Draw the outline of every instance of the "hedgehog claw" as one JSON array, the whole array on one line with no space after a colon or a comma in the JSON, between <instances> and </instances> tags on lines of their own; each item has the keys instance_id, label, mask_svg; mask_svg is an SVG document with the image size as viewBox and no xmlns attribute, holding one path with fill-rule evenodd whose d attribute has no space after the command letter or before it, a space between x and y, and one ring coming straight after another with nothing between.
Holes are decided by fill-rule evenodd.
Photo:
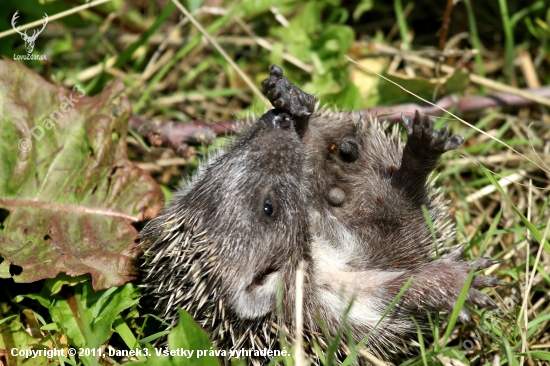
<instances>
[{"instance_id":1,"label":"hedgehog claw","mask_svg":"<svg viewBox=\"0 0 550 366\"><path fill-rule=\"evenodd\" d=\"M467 299L472 303L482 307L492 308L496 307L496 306L492 299L488 296L475 289L471 289L468 293L468 295Z\"/></svg>"},{"instance_id":2,"label":"hedgehog claw","mask_svg":"<svg viewBox=\"0 0 550 366\"><path fill-rule=\"evenodd\" d=\"M439 132L442 139L446 140L448 139L449 131L446 123L440 130Z\"/></svg>"},{"instance_id":3,"label":"hedgehog claw","mask_svg":"<svg viewBox=\"0 0 550 366\"><path fill-rule=\"evenodd\" d=\"M401 114L400 119L402 124L406 131L407 135L411 135L412 133L412 129L413 121L411 118L407 117L402 113Z\"/></svg>"},{"instance_id":4,"label":"hedgehog claw","mask_svg":"<svg viewBox=\"0 0 550 366\"><path fill-rule=\"evenodd\" d=\"M499 264L503 261L501 260L493 260L489 258L485 257L478 263L478 267L477 268L478 270L487 268L496 264Z\"/></svg>"},{"instance_id":5,"label":"hedgehog claw","mask_svg":"<svg viewBox=\"0 0 550 366\"><path fill-rule=\"evenodd\" d=\"M482 276L475 276L472 283L472 286L476 288L491 287L496 287L502 285L503 283L496 278L492 277Z\"/></svg>"},{"instance_id":6,"label":"hedgehog claw","mask_svg":"<svg viewBox=\"0 0 550 366\"><path fill-rule=\"evenodd\" d=\"M463 137L459 135L452 135L446 142L443 149L446 151L453 150L458 148L462 145L464 141L464 137Z\"/></svg>"},{"instance_id":7,"label":"hedgehog claw","mask_svg":"<svg viewBox=\"0 0 550 366\"><path fill-rule=\"evenodd\" d=\"M471 323L471 314L466 308L462 308L459 313L458 318L462 323Z\"/></svg>"}]
</instances>

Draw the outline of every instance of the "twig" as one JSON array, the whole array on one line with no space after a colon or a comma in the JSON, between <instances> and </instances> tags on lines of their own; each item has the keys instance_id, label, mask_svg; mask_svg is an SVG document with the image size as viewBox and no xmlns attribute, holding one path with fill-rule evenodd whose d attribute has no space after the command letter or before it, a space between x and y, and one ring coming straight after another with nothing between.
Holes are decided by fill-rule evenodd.
<instances>
[{"instance_id":1,"label":"twig","mask_svg":"<svg viewBox=\"0 0 550 366\"><path fill-rule=\"evenodd\" d=\"M496 191L496 186L489 184L481 189L467 196L465 200L468 204L490 194ZM527 171L523 169L506 177L501 178L498 182L501 186L501 187L505 187L511 184L524 179Z\"/></svg>"},{"instance_id":2,"label":"twig","mask_svg":"<svg viewBox=\"0 0 550 366\"><path fill-rule=\"evenodd\" d=\"M222 136L232 134L238 122L232 121L227 122L207 123L198 121L184 122L172 122L172 121L156 123L152 121L143 119L139 116L134 114L130 119L129 123L129 127L135 131L142 137L146 139L151 146L162 146L174 149L177 155L184 158L188 158L194 154L194 150L190 145L208 145L212 144L217 136Z\"/></svg>"},{"instance_id":3,"label":"twig","mask_svg":"<svg viewBox=\"0 0 550 366\"><path fill-rule=\"evenodd\" d=\"M103 63L100 63L85 69L79 72L75 77L76 80L81 82L89 80L100 74L104 69L105 71L112 70L112 66L117 62L118 56L112 56ZM66 78L63 83L66 86L70 87L75 85L75 81L71 78Z\"/></svg>"},{"instance_id":4,"label":"twig","mask_svg":"<svg viewBox=\"0 0 550 366\"><path fill-rule=\"evenodd\" d=\"M102 4L112 0L97 0L91 2L60 13L54 15L49 17L49 21L53 21L70 15L78 12L82 10L88 9ZM19 27L19 31L21 31L43 24L43 19L38 20ZM16 29L11 29L0 33L0 38L16 33Z\"/></svg>"},{"instance_id":5,"label":"twig","mask_svg":"<svg viewBox=\"0 0 550 366\"><path fill-rule=\"evenodd\" d=\"M402 86L386 77L360 64L356 61L349 57L350 56L345 55L344 57L358 67L369 72L374 74L388 82L394 85L398 88L409 94L414 96L420 100L435 107L442 109L452 117L478 132L498 142L510 150L519 155L523 157L528 161L532 163L538 167L545 172L549 172L548 170L523 154L519 152L519 151L503 141L493 136L473 125L469 123L455 114L436 105L437 104L432 103L416 94L408 90ZM550 99L546 100L550 102ZM528 99L534 100L530 98Z\"/></svg>"},{"instance_id":6,"label":"twig","mask_svg":"<svg viewBox=\"0 0 550 366\"><path fill-rule=\"evenodd\" d=\"M160 159L154 162L137 163L137 166L141 169L150 172L154 172L156 173L161 172L163 167L179 166L183 166L188 163L188 159L182 158L163 158L165 159Z\"/></svg>"},{"instance_id":7,"label":"twig","mask_svg":"<svg viewBox=\"0 0 550 366\"><path fill-rule=\"evenodd\" d=\"M287 27L289 26L289 22L285 17L285 16L281 14L276 6L272 6L271 5L270 10L275 17L275 18L282 26Z\"/></svg>"},{"instance_id":8,"label":"twig","mask_svg":"<svg viewBox=\"0 0 550 366\"><path fill-rule=\"evenodd\" d=\"M525 79L527 86L531 88L537 88L541 85L539 80L530 54L526 50L521 50L518 57L523 75Z\"/></svg>"},{"instance_id":9,"label":"twig","mask_svg":"<svg viewBox=\"0 0 550 366\"><path fill-rule=\"evenodd\" d=\"M456 105L456 112L463 113L475 111L490 107L505 106L519 106L532 104L533 100L522 98L516 94L504 93L496 93L494 94L485 96L481 95L471 96L467 96L459 98L455 95L446 96L440 99L431 105L413 103L390 106L377 107L368 109L368 112L374 115L382 115L390 121L397 121L400 117L400 113L413 113L417 110L422 114L433 116L439 116L445 113L441 108L448 109ZM546 98L550 98L550 86L546 86L538 89L524 89L532 95L535 95Z\"/></svg>"},{"instance_id":10,"label":"twig","mask_svg":"<svg viewBox=\"0 0 550 366\"><path fill-rule=\"evenodd\" d=\"M502 83L494 81L478 75L470 73L468 76L470 81L473 83L487 87L500 92L504 92L518 96L546 106L550 106L550 99L531 94L527 91L512 87ZM436 68L436 63L432 60L424 58L405 52L401 52L400 55L403 59L433 68ZM392 47L378 43L373 42L372 45L378 50L385 52L399 52L398 50ZM447 65L441 65L441 70L446 73L454 72L454 68Z\"/></svg>"},{"instance_id":11,"label":"twig","mask_svg":"<svg viewBox=\"0 0 550 366\"><path fill-rule=\"evenodd\" d=\"M133 115L129 122L129 127L136 131L153 146L163 146L177 148L181 143L192 144L208 144L213 142L216 136L232 135L237 125L238 121L224 121L213 123L206 123L201 121L181 122L176 121L155 123L144 119L137 115ZM490 96L470 96L459 98L454 95L444 97L435 103L439 107L449 110L455 103L457 112L470 112L485 108L501 106L519 106L531 104L533 101L505 93L498 93ZM391 122L398 122L401 113L413 113L417 111L422 114L433 116L439 116L444 113L440 108L424 104L409 103L397 105L371 108L364 111L349 113L358 113L374 115ZM550 87L544 87L536 90L531 89L531 93L550 97Z\"/></svg>"},{"instance_id":12,"label":"twig","mask_svg":"<svg viewBox=\"0 0 550 366\"><path fill-rule=\"evenodd\" d=\"M168 44L175 34L177 30L184 26L189 20L188 18L184 18L175 25L169 33L162 41L154 53L146 66L142 75L142 80L147 80L154 72L157 68L155 66L155 70L152 69L158 59L164 51L168 45Z\"/></svg>"},{"instance_id":13,"label":"twig","mask_svg":"<svg viewBox=\"0 0 550 366\"><path fill-rule=\"evenodd\" d=\"M521 346L521 353L527 353L528 358L531 364L532 362L531 355L528 348L527 337L526 333L528 328L528 313L527 309L523 309L523 326L519 326L522 343ZM527 233L525 242L527 243L526 253L526 257L525 280L527 284L529 281L529 272L530 250L530 242L532 237L529 229L527 229ZM527 219L530 223L532 219L532 198L533 192L532 185L532 181L530 178L529 182L528 195L527 215ZM520 365L524 365L525 356L521 356L520 361ZM529 295L526 291L523 295L525 300ZM520 325L522 319L518 316L518 325Z\"/></svg>"},{"instance_id":14,"label":"twig","mask_svg":"<svg viewBox=\"0 0 550 366\"><path fill-rule=\"evenodd\" d=\"M305 355L302 342L303 342L303 292L306 263L305 261L301 261L296 271L296 297L295 310L296 332L294 351L294 361L296 366L305 366L306 364Z\"/></svg>"},{"instance_id":15,"label":"twig","mask_svg":"<svg viewBox=\"0 0 550 366\"><path fill-rule=\"evenodd\" d=\"M478 53L478 51L474 49L472 50L468 49L464 50L450 49L446 49L442 51L429 49L427 50L414 50L406 51L407 55L413 55L425 58L433 58L437 59L455 57L472 56ZM405 51L394 49L396 50L387 50L383 51L379 50L375 53L361 54L361 58L372 58L402 56ZM137 39L137 36L133 35L120 36L121 42L130 43L132 39ZM449 43L455 43L454 40L456 35L449 40ZM225 39L217 38L221 41L225 41Z\"/></svg>"},{"instance_id":16,"label":"twig","mask_svg":"<svg viewBox=\"0 0 550 366\"><path fill-rule=\"evenodd\" d=\"M439 33L439 47L440 51L444 50L447 39L450 21L452 11L454 3L454 1L452 0L447 0L446 8L441 27L437 33Z\"/></svg>"}]
</instances>

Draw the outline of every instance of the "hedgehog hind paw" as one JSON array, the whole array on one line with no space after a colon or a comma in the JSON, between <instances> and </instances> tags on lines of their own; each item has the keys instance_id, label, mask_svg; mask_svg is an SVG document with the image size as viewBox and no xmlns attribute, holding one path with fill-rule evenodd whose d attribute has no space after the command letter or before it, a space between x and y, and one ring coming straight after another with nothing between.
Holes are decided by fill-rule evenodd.
<instances>
[{"instance_id":1,"label":"hedgehog hind paw","mask_svg":"<svg viewBox=\"0 0 550 366\"><path fill-rule=\"evenodd\" d=\"M273 65L270 70L270 76L262 82L262 87L266 96L275 108L280 109L293 116L301 118L308 117L311 115L315 106L315 98L311 95L306 93L299 88L284 77L282 69L278 65Z\"/></svg>"}]
</instances>

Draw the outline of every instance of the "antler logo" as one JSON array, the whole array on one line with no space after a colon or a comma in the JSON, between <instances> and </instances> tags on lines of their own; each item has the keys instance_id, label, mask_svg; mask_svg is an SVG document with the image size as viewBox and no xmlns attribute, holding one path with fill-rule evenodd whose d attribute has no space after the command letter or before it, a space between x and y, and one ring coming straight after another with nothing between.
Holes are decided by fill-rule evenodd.
<instances>
[{"instance_id":1,"label":"antler logo","mask_svg":"<svg viewBox=\"0 0 550 366\"><path fill-rule=\"evenodd\" d=\"M17 10L12 18L11 23L12 27L17 33L21 35L25 43L25 47L28 54L32 53L35 45L35 42L37 38L45 28L48 22L48 17L45 13L44 19L44 23L40 31L33 30L33 34L31 36L27 35L26 30L22 33L16 25L16 21L19 16Z\"/></svg>"}]
</instances>

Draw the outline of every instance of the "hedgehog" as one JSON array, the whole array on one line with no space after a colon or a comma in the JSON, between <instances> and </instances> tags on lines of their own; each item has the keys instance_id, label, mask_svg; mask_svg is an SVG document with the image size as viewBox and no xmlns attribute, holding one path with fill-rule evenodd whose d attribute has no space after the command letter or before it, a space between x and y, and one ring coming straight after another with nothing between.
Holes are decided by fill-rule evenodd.
<instances>
[{"instance_id":1,"label":"hedgehog","mask_svg":"<svg viewBox=\"0 0 550 366\"><path fill-rule=\"evenodd\" d=\"M204 328L217 348L229 350L262 350L279 348L282 333L288 342L303 338L306 352L313 360L318 360L313 345L313 340L326 352L329 342L345 327L357 343L370 333L365 348L379 358L391 362L410 354L417 337L417 328L411 317L415 318L424 330L428 328L427 314L438 310L451 312L471 270L481 270L499 262L488 258L464 261L462 246L451 246L455 230L449 215L449 203L435 187L430 177L443 153L461 147L464 138L450 134L446 126L437 131L432 120L417 113L411 118L402 115L400 123L406 131L407 142L403 144L397 124L391 127L375 118L335 112L319 107L316 99L285 78L281 68L274 65L261 87L274 107L258 119L249 123L227 147L201 164L194 176L179 189L165 209L141 231L140 239L144 252L144 284L163 318L172 326L177 323L178 308L184 308ZM494 307L493 301L478 290L501 284L496 278L475 275L465 301L484 307ZM306 265L303 287L303 333L296 334L296 272L302 262ZM338 359L343 360L351 351L343 340L337 351ZM472 316L465 307L459 313L460 321L469 322ZM407 282L408 286L391 310L386 311ZM248 361L256 365L265 364L267 358L253 357ZM431 231L423 206L429 214L435 235Z\"/></svg>"}]
</instances>

